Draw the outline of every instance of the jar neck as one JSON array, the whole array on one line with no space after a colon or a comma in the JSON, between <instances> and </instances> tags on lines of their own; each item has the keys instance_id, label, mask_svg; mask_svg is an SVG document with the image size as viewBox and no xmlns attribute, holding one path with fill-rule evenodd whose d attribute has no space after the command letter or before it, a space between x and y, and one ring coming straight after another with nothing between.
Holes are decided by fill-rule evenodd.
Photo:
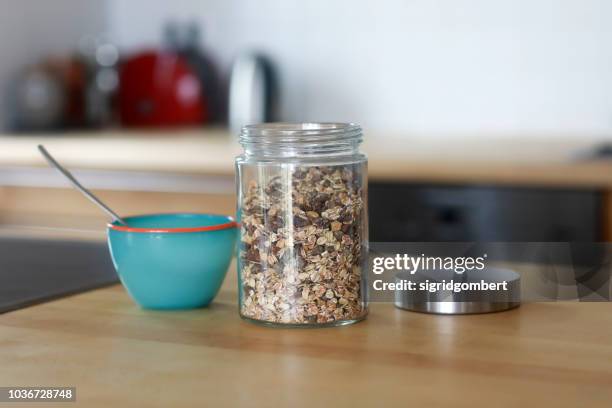
<instances>
[{"instance_id":1,"label":"jar neck","mask_svg":"<svg viewBox=\"0 0 612 408\"><path fill-rule=\"evenodd\" d=\"M242 128L239 141L243 147L246 156L268 158L286 158L317 157L340 156L356 154L362 141L362 131L360 126L350 123L264 123L266 124L249 125Z\"/></svg>"}]
</instances>

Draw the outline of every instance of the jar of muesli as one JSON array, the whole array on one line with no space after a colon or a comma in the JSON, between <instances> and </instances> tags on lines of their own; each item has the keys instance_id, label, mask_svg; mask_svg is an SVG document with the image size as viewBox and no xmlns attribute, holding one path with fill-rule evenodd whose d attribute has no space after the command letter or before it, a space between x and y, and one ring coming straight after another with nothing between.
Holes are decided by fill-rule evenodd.
<instances>
[{"instance_id":1,"label":"jar of muesli","mask_svg":"<svg viewBox=\"0 0 612 408\"><path fill-rule=\"evenodd\" d=\"M245 153L236 158L238 209L238 219L241 224L238 264L239 304L241 317L254 322L273 325L305 326L342 325L357 322L367 315L365 274L368 248L367 211L367 157L358 150L363 137L359 125L339 123L274 123L247 126L241 130L240 141Z\"/></svg>"}]
</instances>

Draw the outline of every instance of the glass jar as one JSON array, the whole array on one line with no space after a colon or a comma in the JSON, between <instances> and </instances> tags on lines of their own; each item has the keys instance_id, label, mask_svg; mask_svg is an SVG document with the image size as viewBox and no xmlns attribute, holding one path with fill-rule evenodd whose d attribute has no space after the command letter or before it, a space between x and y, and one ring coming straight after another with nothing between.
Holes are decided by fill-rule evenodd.
<instances>
[{"instance_id":1,"label":"glass jar","mask_svg":"<svg viewBox=\"0 0 612 408\"><path fill-rule=\"evenodd\" d=\"M367 199L367 157L358 150L363 137L359 125L339 123L273 123L247 126L241 130L240 141L245 153L236 158L238 209L238 220L241 224L238 264L239 304L241 317L254 322L272 325L297 326L344 325L362 320L367 315L365 284L368 244Z\"/></svg>"}]
</instances>

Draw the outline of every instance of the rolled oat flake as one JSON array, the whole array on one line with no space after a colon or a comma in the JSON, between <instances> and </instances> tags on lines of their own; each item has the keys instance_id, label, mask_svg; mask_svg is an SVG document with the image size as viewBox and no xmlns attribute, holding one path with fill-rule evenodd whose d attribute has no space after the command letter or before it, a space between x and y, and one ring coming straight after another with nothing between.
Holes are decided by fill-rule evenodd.
<instances>
[{"instance_id":1,"label":"rolled oat flake","mask_svg":"<svg viewBox=\"0 0 612 408\"><path fill-rule=\"evenodd\" d=\"M350 324L366 318L367 310L365 287L368 242L367 237L367 158L358 149L363 137L359 125L339 123L272 123L246 126L241 131L240 142L245 152L236 159L238 208L238 217L241 224L238 271L240 314L244 319L268 325L309 326Z\"/></svg>"}]
</instances>

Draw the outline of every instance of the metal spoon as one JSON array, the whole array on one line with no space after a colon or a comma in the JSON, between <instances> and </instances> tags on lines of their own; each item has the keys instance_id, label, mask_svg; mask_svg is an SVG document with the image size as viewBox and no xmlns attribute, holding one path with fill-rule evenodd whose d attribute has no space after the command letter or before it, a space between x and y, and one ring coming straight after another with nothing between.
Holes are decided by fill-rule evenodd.
<instances>
[{"instance_id":1,"label":"metal spoon","mask_svg":"<svg viewBox=\"0 0 612 408\"><path fill-rule=\"evenodd\" d=\"M75 188L105 212L115 221L125 226L129 225L112 210L91 192L80 184L72 174L58 163L45 148L43 145L38 145L38 149L43 156L51 166L57 169L60 173L66 177Z\"/></svg>"}]
</instances>

